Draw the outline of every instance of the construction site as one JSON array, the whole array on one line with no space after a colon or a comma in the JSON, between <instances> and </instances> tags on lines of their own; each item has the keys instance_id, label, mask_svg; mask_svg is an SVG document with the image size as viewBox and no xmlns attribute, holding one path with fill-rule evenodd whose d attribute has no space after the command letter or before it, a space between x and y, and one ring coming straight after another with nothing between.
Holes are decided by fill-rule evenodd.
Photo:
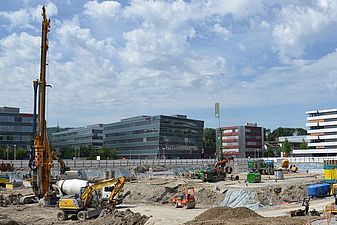
<instances>
[{"instance_id":1,"label":"construction site","mask_svg":"<svg viewBox=\"0 0 337 225\"><path fill-rule=\"evenodd\" d=\"M243 225L249 224L262 225L287 224L291 225L320 224L337 224L333 213L337 213L337 160L325 158L299 163L290 157L263 159L244 159L222 156L210 163L191 164L171 165L151 164L142 159L135 165L129 164L108 166L107 162L104 166L91 163L90 168L80 168L71 166L57 153L51 150L47 139L45 114L46 106L46 57L48 48L47 35L51 26L44 7L43 9L41 52L41 64L40 79L33 81L35 94L34 119L34 141L27 166L23 162L20 167L7 160L0 162L0 225L50 224L155 225L167 224L172 225L184 224L189 225L228 225L232 224Z\"/></svg>"},{"instance_id":2,"label":"construction site","mask_svg":"<svg viewBox=\"0 0 337 225\"><path fill-rule=\"evenodd\" d=\"M330 215L324 207L334 205L333 191L318 192L310 193L311 187L324 182L323 172L298 171L289 167L289 161L285 160L279 166L276 162L272 167L259 167L263 160L250 160L247 166L247 172L236 172L243 164L236 165L234 160L223 160L223 164L199 166L197 171L194 166L157 166L153 167L145 165L106 169L96 168L95 173L87 171L87 180L80 179L79 171L69 170L61 174L61 170L57 169L56 176L51 179L52 185L48 194L39 199L32 188L31 179L19 179L30 175L28 170L11 168L11 172L2 172L2 174L11 174L17 181L7 182L1 190L0 200L1 214L0 224L68 224L72 223L91 224L205 224L305 224L325 224ZM309 210L306 213L306 204Z\"/></svg>"}]
</instances>

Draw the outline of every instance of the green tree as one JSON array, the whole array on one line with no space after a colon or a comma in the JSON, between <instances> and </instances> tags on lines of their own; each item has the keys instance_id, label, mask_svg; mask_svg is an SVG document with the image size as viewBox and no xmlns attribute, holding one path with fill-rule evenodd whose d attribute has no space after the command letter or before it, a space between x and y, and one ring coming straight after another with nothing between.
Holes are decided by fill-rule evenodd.
<instances>
[{"instance_id":1,"label":"green tree","mask_svg":"<svg viewBox=\"0 0 337 225\"><path fill-rule=\"evenodd\" d=\"M270 132L270 129L269 132L267 128L266 133L266 140L269 141L276 141L277 138L281 136L285 136L302 135L306 135L307 133L307 131L305 129L301 128L286 128L280 127Z\"/></svg>"},{"instance_id":2,"label":"green tree","mask_svg":"<svg viewBox=\"0 0 337 225\"><path fill-rule=\"evenodd\" d=\"M71 147L64 147L66 148L62 148L60 151L63 158L64 159L72 159L74 156L75 158L75 156L77 152L76 153L75 148Z\"/></svg>"},{"instance_id":3,"label":"green tree","mask_svg":"<svg viewBox=\"0 0 337 225\"><path fill-rule=\"evenodd\" d=\"M6 159L6 148L4 147L0 147L0 159Z\"/></svg>"},{"instance_id":4,"label":"green tree","mask_svg":"<svg viewBox=\"0 0 337 225\"><path fill-rule=\"evenodd\" d=\"M267 151L268 157L274 157L274 149L270 146L269 145Z\"/></svg>"},{"instance_id":5,"label":"green tree","mask_svg":"<svg viewBox=\"0 0 337 225\"><path fill-rule=\"evenodd\" d=\"M116 159L118 158L117 153L117 149L113 147L104 147L103 145L103 147L96 149L96 153L95 157L96 159L96 156L100 156L101 159Z\"/></svg>"},{"instance_id":6,"label":"green tree","mask_svg":"<svg viewBox=\"0 0 337 225\"><path fill-rule=\"evenodd\" d=\"M302 139L302 141L300 145L300 149L308 149L308 145L304 139Z\"/></svg>"},{"instance_id":7,"label":"green tree","mask_svg":"<svg viewBox=\"0 0 337 225\"><path fill-rule=\"evenodd\" d=\"M286 138L282 146L282 151L286 154L284 155L289 156L291 151L291 146L287 138Z\"/></svg>"},{"instance_id":8,"label":"green tree","mask_svg":"<svg viewBox=\"0 0 337 225\"><path fill-rule=\"evenodd\" d=\"M29 154L27 150L25 148L19 147L16 151L16 158L17 160L21 160L28 159L29 158Z\"/></svg>"},{"instance_id":9,"label":"green tree","mask_svg":"<svg viewBox=\"0 0 337 225\"><path fill-rule=\"evenodd\" d=\"M216 130L212 128L205 128L203 132L203 148L209 152L214 152L215 154L216 146Z\"/></svg>"}]
</instances>

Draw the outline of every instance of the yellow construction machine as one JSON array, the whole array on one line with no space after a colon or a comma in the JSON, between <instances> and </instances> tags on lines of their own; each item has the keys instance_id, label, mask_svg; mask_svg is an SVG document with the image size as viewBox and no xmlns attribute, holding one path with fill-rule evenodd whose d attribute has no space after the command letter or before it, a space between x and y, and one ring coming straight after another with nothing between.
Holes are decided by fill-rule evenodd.
<instances>
[{"instance_id":1,"label":"yellow construction machine","mask_svg":"<svg viewBox=\"0 0 337 225\"><path fill-rule=\"evenodd\" d=\"M65 220L72 215L76 215L79 220L83 220L94 217L99 216L104 208L108 207L110 208L114 208L116 204L121 203L114 197L119 193L120 193L127 179L123 176L117 179L113 178L106 180L101 181L83 188L82 194L80 196L76 196L71 195L61 197L59 201L59 209L63 211L58 213L57 218L60 220ZM113 189L106 203L102 206L100 199L99 193L103 188L108 186L113 186Z\"/></svg>"},{"instance_id":2,"label":"yellow construction machine","mask_svg":"<svg viewBox=\"0 0 337 225\"><path fill-rule=\"evenodd\" d=\"M45 118L46 106L46 87L51 86L46 84L46 65L48 46L48 40L47 36L49 31L50 25L50 19L47 19L45 7L42 7L42 15L43 19L42 23L41 46L41 54L40 75L40 79L33 81L34 93L34 105L33 128L34 141L32 145L30 156L29 166L32 171L32 187L35 194L39 199L43 199L43 204L49 204L49 195L51 174L52 160L52 153L48 141L46 129L46 122ZM33 196L23 196L23 203L26 197L27 199ZM36 109L37 107L37 97L38 99L38 114Z\"/></svg>"}]
</instances>

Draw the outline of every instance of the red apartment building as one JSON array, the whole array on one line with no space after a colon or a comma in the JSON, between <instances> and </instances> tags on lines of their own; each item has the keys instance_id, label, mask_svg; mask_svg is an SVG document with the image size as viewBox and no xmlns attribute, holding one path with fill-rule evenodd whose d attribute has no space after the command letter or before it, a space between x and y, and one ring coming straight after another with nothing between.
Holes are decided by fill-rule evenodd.
<instances>
[{"instance_id":1,"label":"red apartment building","mask_svg":"<svg viewBox=\"0 0 337 225\"><path fill-rule=\"evenodd\" d=\"M222 141L221 146L224 156L234 156L242 158L257 158L263 156L264 146L264 128L258 127L256 123L248 123L244 126L232 126L224 127L220 128L222 137L221 138Z\"/></svg>"}]
</instances>

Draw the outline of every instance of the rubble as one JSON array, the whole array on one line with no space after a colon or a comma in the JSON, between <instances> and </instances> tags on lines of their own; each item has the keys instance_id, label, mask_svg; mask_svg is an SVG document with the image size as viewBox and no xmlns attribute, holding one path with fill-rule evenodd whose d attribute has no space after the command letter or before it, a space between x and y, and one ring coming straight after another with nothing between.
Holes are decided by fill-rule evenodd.
<instances>
[{"instance_id":1,"label":"rubble","mask_svg":"<svg viewBox=\"0 0 337 225\"><path fill-rule=\"evenodd\" d=\"M102 217L97 218L97 219L80 222L79 223L79 224L88 225L137 225L143 225L147 222L150 217L148 217L137 212L137 213L132 212L129 208L125 210L114 210L111 212L107 214Z\"/></svg>"},{"instance_id":2,"label":"rubble","mask_svg":"<svg viewBox=\"0 0 337 225\"><path fill-rule=\"evenodd\" d=\"M9 205L16 205L20 204L20 199L23 195L20 193L12 193L6 196L2 194L0 194L0 205L1 207L5 207Z\"/></svg>"}]
</instances>

